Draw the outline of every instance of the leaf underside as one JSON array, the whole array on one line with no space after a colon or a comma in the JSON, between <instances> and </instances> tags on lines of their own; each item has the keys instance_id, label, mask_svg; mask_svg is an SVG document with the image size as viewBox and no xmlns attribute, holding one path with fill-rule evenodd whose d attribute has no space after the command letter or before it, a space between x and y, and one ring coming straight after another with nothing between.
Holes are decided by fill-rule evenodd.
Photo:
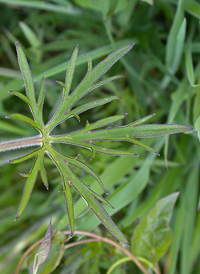
<instances>
[{"instance_id":1,"label":"leaf underside","mask_svg":"<svg viewBox=\"0 0 200 274\"><path fill-rule=\"evenodd\" d=\"M190 127L182 125L156 125L152 124L144 125L140 125L148 120L155 114L150 115L125 126L113 127L113 124L127 116L126 114L111 116L92 123L87 122L83 129L62 135L50 135L51 131L58 125L69 118L74 117L80 120L79 114L91 109L108 103L116 99L120 99L116 96L112 96L83 104L77 107L75 105L79 100L94 90L111 81L118 79L121 75L108 78L102 81L99 81L102 76L121 58L132 49L133 44L128 45L116 50L93 68L91 59L86 56L88 63L87 73L83 79L75 89L71 92L71 85L75 70L76 62L78 55L78 45L71 56L64 83L58 82L61 86L63 90L61 101L55 112L47 124L44 126L43 117L43 108L45 93L45 83L43 77L38 97L36 98L31 72L25 55L20 45L16 43L17 54L19 65L25 84L26 96L18 92L11 91L12 94L22 99L29 107L32 114L32 119L20 114L13 114L9 117L28 124L32 127L37 129L40 133L39 137L43 145L38 149L18 159L13 160L12 163L19 163L35 156L35 161L30 172L22 176L27 178L16 218L17 219L23 212L30 198L38 173L40 173L41 179L48 190L48 182L44 164L44 157L46 153L56 166L61 176L63 184L63 190L71 232L72 237L75 229L73 202L71 191L71 186L75 189L85 201L88 207L116 238L128 246L128 241L109 216L105 210L101 203L102 202L112 207L106 200L91 189L74 173L73 168L79 168L94 178L100 185L106 194L107 192L99 176L85 163L80 160L78 156L73 158L62 154L53 147L53 143L64 143L83 147L89 149L94 156L95 152L109 155L124 156L136 156L136 154L121 150L109 148L99 145L98 141L124 141L129 142L148 151L158 154L155 150L135 139L138 138L146 138L181 132L186 132L192 130Z\"/></svg>"}]
</instances>

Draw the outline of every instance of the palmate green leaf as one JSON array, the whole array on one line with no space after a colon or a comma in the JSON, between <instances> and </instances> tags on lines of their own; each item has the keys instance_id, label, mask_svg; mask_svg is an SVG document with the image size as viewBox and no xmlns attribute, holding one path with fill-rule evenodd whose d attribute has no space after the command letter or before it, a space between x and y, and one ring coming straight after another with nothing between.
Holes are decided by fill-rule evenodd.
<instances>
[{"instance_id":1,"label":"palmate green leaf","mask_svg":"<svg viewBox=\"0 0 200 274\"><path fill-rule=\"evenodd\" d=\"M50 146L48 146L48 150L47 155L50 157L57 167L59 171L62 178L63 184L63 188L62 192L64 195L66 204L68 219L69 217L69 224L71 233L71 237L73 236L75 228L74 215L73 203L72 196L70 188L70 182L68 174L66 172L65 165L66 165L64 161L60 161L61 157L60 153L58 152ZM59 157L56 156L59 155Z\"/></svg>"},{"instance_id":2,"label":"palmate green leaf","mask_svg":"<svg viewBox=\"0 0 200 274\"><path fill-rule=\"evenodd\" d=\"M72 179L68 177L70 176L71 178L72 173L74 174L72 170L69 166L67 162L66 161L65 156L64 156L54 148L51 145L51 148L48 144L48 152L52 152L50 154L53 159L58 163L59 163L59 167L60 171L63 175L63 173L67 176L63 176L69 179L67 180L70 180L70 184L72 184L71 180ZM95 196L103 202L112 208L113 208L111 204L106 200L102 197L92 190L87 186L78 178L82 183L84 185L91 191L94 196ZM52 156L53 154L53 158Z\"/></svg>"},{"instance_id":3,"label":"palmate green leaf","mask_svg":"<svg viewBox=\"0 0 200 274\"><path fill-rule=\"evenodd\" d=\"M51 245L52 232L51 225L51 219L48 228L40 246L36 254L35 255L33 266L33 274L36 274L39 266L43 264L47 257L50 251Z\"/></svg>"},{"instance_id":4,"label":"palmate green leaf","mask_svg":"<svg viewBox=\"0 0 200 274\"><path fill-rule=\"evenodd\" d=\"M135 230L132 242L132 251L135 256L142 262L146 265L153 267L166 252L172 240L172 232L168 225L171 218L174 205L179 193L173 193L158 201L149 213L146 214Z\"/></svg>"},{"instance_id":5,"label":"palmate green leaf","mask_svg":"<svg viewBox=\"0 0 200 274\"><path fill-rule=\"evenodd\" d=\"M188 126L180 125L177 124L171 125L154 124L138 125L134 126L134 123L124 126L116 127L108 129L92 130L96 124L96 129L98 125L103 126L104 122L106 126L106 121L110 122L110 118L106 118L97 122L90 126L89 124L83 129L64 135L54 136L54 140L57 142L65 142L69 144L75 144L75 141L81 145L89 147L92 142L105 140L108 141L134 141L135 138L147 138L160 136L177 133L190 131L192 128ZM118 117L113 117L116 118Z\"/></svg>"},{"instance_id":6,"label":"palmate green leaf","mask_svg":"<svg viewBox=\"0 0 200 274\"><path fill-rule=\"evenodd\" d=\"M66 157L63 156L57 151L52 147L48 147L48 151L50 152L50 156L54 162L59 164L59 170L61 174L62 178L67 178L67 184L68 184L72 185L77 192L82 196L89 207L101 221L111 232L116 237L121 241L126 244L128 244L127 240L117 227L116 227L111 219L99 201L103 202L112 207L111 204L102 197L89 188L86 184L77 177L66 161ZM68 202L66 199L67 210L70 226L71 232L71 236L73 235L74 229L74 221L73 204ZM66 198L68 198L70 193L66 193Z\"/></svg>"},{"instance_id":7,"label":"palmate green leaf","mask_svg":"<svg viewBox=\"0 0 200 274\"><path fill-rule=\"evenodd\" d=\"M63 117L58 119L60 120L57 120L57 124L58 123L62 122L73 116L76 117L80 122L80 117L77 115L84 112L90 109L106 104L112 101L120 98L116 96L109 96L109 97L101 99L84 104L83 105L78 107L74 109L69 112L68 112L61 116Z\"/></svg>"},{"instance_id":8,"label":"palmate green leaf","mask_svg":"<svg viewBox=\"0 0 200 274\"><path fill-rule=\"evenodd\" d=\"M82 184L80 183L81 181L73 172L72 170L68 169L68 171L70 175L72 180L71 183L74 188L84 199L88 204L91 210L97 217L106 228L120 241L126 245L130 245L129 244L127 240L123 234L114 223L108 214L99 201L101 197L93 192L92 196L90 190L82 181Z\"/></svg>"},{"instance_id":9,"label":"palmate green leaf","mask_svg":"<svg viewBox=\"0 0 200 274\"><path fill-rule=\"evenodd\" d=\"M74 51L70 60L66 75L65 80L65 84L63 84L63 95L60 104L57 109L54 115L47 125L47 127L49 127L54 126L63 121L63 119L65 119L66 118L62 116L67 109L66 106L66 101L68 97L70 90L74 73L75 69L76 62L78 54L78 47L77 45Z\"/></svg>"},{"instance_id":10,"label":"palmate green leaf","mask_svg":"<svg viewBox=\"0 0 200 274\"><path fill-rule=\"evenodd\" d=\"M91 69L91 64L88 60L88 69L87 73L85 77L77 87L69 96L67 100L63 103L61 101L60 108L59 106L57 111L62 114L62 109L65 108L65 112L70 111L76 102L86 95L91 91L96 88L108 82L118 78L122 76L115 76L108 79L100 83L93 86L93 84L107 72L116 62L128 52L130 51L133 46L133 44L122 47L109 55L102 61L93 69ZM60 115L56 114L55 114L47 125L47 130L51 130L57 125L66 119L62 117L56 117ZM70 61L70 65L73 58L73 54L72 57Z\"/></svg>"},{"instance_id":11,"label":"palmate green leaf","mask_svg":"<svg viewBox=\"0 0 200 274\"><path fill-rule=\"evenodd\" d=\"M114 76L97 83L98 80L109 70L111 66L133 48L133 44L125 46L115 51L92 69L92 61L86 56L88 63L88 70L86 75L77 87L70 93L71 84L75 69L76 62L78 54L78 47L76 47L72 55L68 68L66 76L65 83L59 82L63 89L63 96L59 106L49 122L45 126L43 120L43 108L45 92L45 88L44 77L42 80L38 98L36 102L32 77L27 60L21 47L17 44L17 50L19 63L23 76L25 82L26 96L16 92L11 92L28 104L35 120L33 120L21 114L12 114L11 117L27 123L40 131L40 135L6 142L0 144L0 152L23 147L35 146L40 146L40 148L18 159L11 161L14 163L19 163L35 156L35 161L31 170L25 177L27 178L16 218L17 219L23 212L30 198L38 174L39 172L44 185L48 190L48 182L44 164L44 155L47 154L54 163L60 173L63 184L63 188L62 193L64 194L71 233L71 237L74 233L75 227L74 212L72 194L70 190L72 186L81 196L100 221L110 230L112 234L122 242L128 244L126 239L111 219L100 202L105 204L113 209L112 205L106 200L86 185L73 171L74 167L81 169L94 178L106 193L107 192L100 177L86 164L78 159L78 157L73 158L64 155L58 151L53 147L53 143L65 143L90 149L93 157L95 152L109 155L126 156L137 156L134 152L108 148L100 145L95 141L126 141L154 153L157 153L147 145L140 142L135 138L161 136L167 134L190 131L192 128L182 125L153 125L155 124L140 125L150 119L153 115L146 116L128 125L116 127L112 125L124 118L126 114L112 116L97 121L91 124L87 122L85 128L67 134L54 136L50 134L51 130L58 124L67 119L74 116L80 121L79 114L97 106L103 105L115 99L119 99L118 97L112 96L87 103L81 106L73 107L77 101L94 89L122 76ZM148 178L149 169L149 165L144 180L146 186Z\"/></svg>"},{"instance_id":12,"label":"palmate green leaf","mask_svg":"<svg viewBox=\"0 0 200 274\"><path fill-rule=\"evenodd\" d=\"M100 178L89 166L84 163L80 161L79 161L77 157L74 158L66 157L66 162L67 162L72 165L79 168L80 169L91 175L101 186L105 193L108 194L108 193Z\"/></svg>"}]
</instances>

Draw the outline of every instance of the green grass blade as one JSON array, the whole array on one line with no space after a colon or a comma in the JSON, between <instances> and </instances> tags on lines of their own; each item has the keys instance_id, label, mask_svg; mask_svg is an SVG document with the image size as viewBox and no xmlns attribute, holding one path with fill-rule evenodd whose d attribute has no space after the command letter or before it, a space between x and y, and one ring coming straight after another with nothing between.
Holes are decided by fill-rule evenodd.
<instances>
[{"instance_id":1,"label":"green grass blade","mask_svg":"<svg viewBox=\"0 0 200 274\"><path fill-rule=\"evenodd\" d=\"M187 274L191 273L191 268L192 264L191 259L191 254L192 242L194 234L194 226L196 217L198 201L199 197L198 193L199 177L199 167L197 164L191 171L188 177L187 184L185 189L184 196L183 196L185 208L184 219L184 227L182 240L181 253L181 259L180 272L183 274ZM190 195L187 194L190 193Z\"/></svg>"},{"instance_id":2,"label":"green grass blade","mask_svg":"<svg viewBox=\"0 0 200 274\"><path fill-rule=\"evenodd\" d=\"M169 68L172 66L174 58L175 58L175 51L177 40L178 33L180 29L181 25L183 21L184 11L184 1L182 0L178 0L178 5L175 17L168 37L166 51L166 64Z\"/></svg>"},{"instance_id":3,"label":"green grass blade","mask_svg":"<svg viewBox=\"0 0 200 274\"><path fill-rule=\"evenodd\" d=\"M20 27L22 30L25 36L29 43L32 47L37 48L41 46L41 43L37 36L33 31L27 24L23 22L19 22Z\"/></svg>"},{"instance_id":4,"label":"green grass blade","mask_svg":"<svg viewBox=\"0 0 200 274\"><path fill-rule=\"evenodd\" d=\"M193 83L195 82L194 77L194 71L192 59L191 47L189 41L186 46L185 52L186 58L186 68L188 79L190 83L191 86L195 87L196 85Z\"/></svg>"},{"instance_id":5,"label":"green grass blade","mask_svg":"<svg viewBox=\"0 0 200 274\"><path fill-rule=\"evenodd\" d=\"M196 87L196 95L194 100L193 115L193 123L195 124L196 121L200 115L200 107L199 109L200 101L200 87L198 87L200 86ZM199 80L198 83L200 83Z\"/></svg>"},{"instance_id":6,"label":"green grass blade","mask_svg":"<svg viewBox=\"0 0 200 274\"><path fill-rule=\"evenodd\" d=\"M183 230L184 217L185 215L184 208L184 204L183 201L179 207L176 219L176 223L174 231L174 237L170 251L171 251L171 258L169 270L169 274L175 274L176 272L177 258L178 258L181 242Z\"/></svg>"},{"instance_id":7,"label":"green grass blade","mask_svg":"<svg viewBox=\"0 0 200 274\"><path fill-rule=\"evenodd\" d=\"M200 248L199 244L200 240L200 211L198 211L197 214L196 222L195 226L193 240L191 241L193 241L192 245L191 254L190 258L191 262L197 261L198 257L200 253Z\"/></svg>"},{"instance_id":8,"label":"green grass blade","mask_svg":"<svg viewBox=\"0 0 200 274\"><path fill-rule=\"evenodd\" d=\"M197 1L193 0L188 0L184 2L184 7L186 11L187 11L194 16L199 19L200 19L200 5ZM180 0L168 0L166 1L178 4L178 1Z\"/></svg>"},{"instance_id":9,"label":"green grass blade","mask_svg":"<svg viewBox=\"0 0 200 274\"><path fill-rule=\"evenodd\" d=\"M178 33L177 38L175 50L174 59L171 68L173 72L176 72L179 67L182 56L184 46L184 42L186 33L186 19L184 18L180 27L180 29Z\"/></svg>"},{"instance_id":10,"label":"green grass blade","mask_svg":"<svg viewBox=\"0 0 200 274\"><path fill-rule=\"evenodd\" d=\"M81 13L81 11L77 8L76 8L71 5L67 6L56 5L43 1L34 1L16 0L0 0L0 3L10 4L17 5L25 7L39 9L47 11L51 11L55 13L58 13L72 15L77 15Z\"/></svg>"}]
</instances>

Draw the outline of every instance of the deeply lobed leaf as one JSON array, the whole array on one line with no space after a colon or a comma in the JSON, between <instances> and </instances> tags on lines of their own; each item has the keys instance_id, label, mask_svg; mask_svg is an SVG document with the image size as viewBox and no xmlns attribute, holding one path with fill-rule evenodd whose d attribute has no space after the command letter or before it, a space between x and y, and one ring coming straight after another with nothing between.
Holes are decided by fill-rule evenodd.
<instances>
[{"instance_id":1,"label":"deeply lobed leaf","mask_svg":"<svg viewBox=\"0 0 200 274\"><path fill-rule=\"evenodd\" d=\"M54 143L64 143L82 147L92 150L92 158L95 152L109 155L124 156L137 156L133 152L126 151L104 147L96 143L100 141L126 141L143 148L151 152L159 154L155 150L135 139L138 138L146 138L181 132L186 132L192 130L192 128L184 125L158 125L152 124L140 125L150 119L154 114L142 118L126 126L113 127L113 124L124 118L126 114L112 116L101 119L91 124L87 122L84 128L67 134L54 136L50 135L52 129L62 122L74 116L80 121L79 114L95 107L100 106L119 98L116 96L112 96L94 101L75 107L76 102L93 90L122 76L114 76L102 81L97 82L118 60L131 50L133 44L125 46L115 51L93 68L91 59L86 56L88 63L88 70L86 75L77 87L71 92L71 86L76 64L78 53L78 45L75 49L72 55L66 75L65 83L59 82L63 89L63 95L59 105L49 122L45 126L43 120L43 108L45 93L45 86L44 77L42 80L38 98L36 100L33 82L31 72L25 55L18 43L16 45L19 65L25 82L26 96L18 92L10 92L23 100L29 107L33 115L33 119L27 117L21 114L13 114L9 116L28 124L39 131L41 135L2 143L0 143L0 151L32 146L40 146L40 148L18 159L11 161L14 163L19 163L35 156L35 161L30 172L23 176L27 178L16 218L17 219L23 212L30 198L38 174L39 172L44 185L48 190L48 180L44 165L44 157L46 153L49 156L56 166L61 176L63 184L63 188L62 193L64 194L71 233L72 237L76 226L75 225L73 203L72 195L70 187L72 186L81 196L103 225L108 228L113 235L122 242L127 245L128 243L125 237L114 223L105 210L101 203L102 202L113 208L111 204L101 196L88 187L73 171L73 167L79 168L94 178L100 185L107 194L107 192L99 176L85 163L80 161L78 157L73 158L65 155L55 149L52 145Z\"/></svg>"}]
</instances>

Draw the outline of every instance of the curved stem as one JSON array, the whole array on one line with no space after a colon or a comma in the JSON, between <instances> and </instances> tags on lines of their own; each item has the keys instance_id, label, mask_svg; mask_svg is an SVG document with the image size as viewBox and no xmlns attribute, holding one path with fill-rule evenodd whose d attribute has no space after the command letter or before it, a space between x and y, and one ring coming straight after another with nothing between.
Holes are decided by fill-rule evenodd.
<instances>
[{"instance_id":1,"label":"curved stem","mask_svg":"<svg viewBox=\"0 0 200 274\"><path fill-rule=\"evenodd\" d=\"M84 240L73 243L65 245L65 249L67 249L71 247L79 245L84 244L91 242L96 242L100 240L96 239L87 239L85 240Z\"/></svg>"},{"instance_id":2,"label":"curved stem","mask_svg":"<svg viewBox=\"0 0 200 274\"><path fill-rule=\"evenodd\" d=\"M144 274L149 274L148 270L144 267L134 255L125 248L120 245L117 243L109 239L95 234L90 232L82 231L76 231L75 230L74 235L82 235L87 236L93 238L93 241L95 238L95 241L101 241L107 243L116 247L119 249L131 259L138 267ZM19 262L16 268L15 274L19 274L20 269L23 262L27 255L37 246L41 243L43 239L40 239L34 244L24 253ZM65 249L76 245L86 243L86 241L81 241L79 242L70 244L70 246L68 245L66 245ZM69 235L72 233L69 231L62 231L65 235Z\"/></svg>"},{"instance_id":3,"label":"curved stem","mask_svg":"<svg viewBox=\"0 0 200 274\"><path fill-rule=\"evenodd\" d=\"M108 270L106 273L107 274L111 274L111 273L114 269L115 268L122 263L129 261L130 261L132 260L128 257L124 257L126 258L123 258L114 263Z\"/></svg>"}]
</instances>

